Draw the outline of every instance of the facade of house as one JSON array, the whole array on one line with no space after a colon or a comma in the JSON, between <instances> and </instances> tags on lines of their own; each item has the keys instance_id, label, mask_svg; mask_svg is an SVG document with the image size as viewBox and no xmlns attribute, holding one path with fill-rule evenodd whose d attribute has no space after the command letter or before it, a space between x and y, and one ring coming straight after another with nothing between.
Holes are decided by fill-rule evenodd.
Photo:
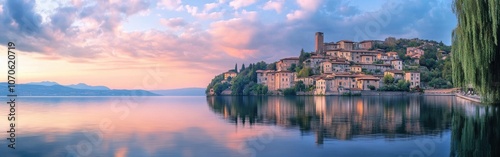
<instances>
[{"instance_id":1,"label":"facade of house","mask_svg":"<svg viewBox=\"0 0 500 157\"><path fill-rule=\"evenodd\" d=\"M418 47L407 47L406 54L406 56L415 57L420 58L423 54L424 56L424 51Z\"/></svg>"},{"instance_id":2,"label":"facade of house","mask_svg":"<svg viewBox=\"0 0 500 157\"><path fill-rule=\"evenodd\" d=\"M288 70L292 65L293 64L298 65L299 62L299 58L297 57L290 57L288 58L284 58L277 62L276 65L277 71L281 71Z\"/></svg>"},{"instance_id":3,"label":"facade of house","mask_svg":"<svg viewBox=\"0 0 500 157\"><path fill-rule=\"evenodd\" d=\"M258 70L256 71L257 75L257 82L258 84L262 84L268 86L268 90L273 91L275 91L281 89L285 89L293 87L295 84L295 79L296 77L295 72L289 71L284 71L264 70Z\"/></svg>"},{"instance_id":4,"label":"facade of house","mask_svg":"<svg viewBox=\"0 0 500 157\"><path fill-rule=\"evenodd\" d=\"M418 72L406 72L405 75L404 80L405 78L405 80L410 82L410 88L414 88L418 86L420 87L420 73Z\"/></svg>"},{"instance_id":5,"label":"facade of house","mask_svg":"<svg viewBox=\"0 0 500 157\"><path fill-rule=\"evenodd\" d=\"M395 60L391 60L391 64L395 70L403 70L403 65L402 60L397 59Z\"/></svg>"},{"instance_id":6,"label":"facade of house","mask_svg":"<svg viewBox=\"0 0 500 157\"><path fill-rule=\"evenodd\" d=\"M376 77L370 76L360 76L355 78L357 86L357 88L358 88L362 90L372 90L368 87L370 86L374 86L376 90L377 89L380 87L380 79Z\"/></svg>"},{"instance_id":7,"label":"facade of house","mask_svg":"<svg viewBox=\"0 0 500 157\"><path fill-rule=\"evenodd\" d=\"M351 65L351 70L350 71L355 73L359 73L362 72L362 66L358 65L353 65L352 67Z\"/></svg>"},{"instance_id":8,"label":"facade of house","mask_svg":"<svg viewBox=\"0 0 500 157\"><path fill-rule=\"evenodd\" d=\"M231 70L232 71L225 72L224 75L224 80L226 80L230 77L233 78L237 76L237 73Z\"/></svg>"},{"instance_id":9,"label":"facade of house","mask_svg":"<svg viewBox=\"0 0 500 157\"><path fill-rule=\"evenodd\" d=\"M384 77L385 75L389 75L391 76L395 79L403 79L404 75L404 72L400 70L389 70L384 72Z\"/></svg>"}]
</instances>

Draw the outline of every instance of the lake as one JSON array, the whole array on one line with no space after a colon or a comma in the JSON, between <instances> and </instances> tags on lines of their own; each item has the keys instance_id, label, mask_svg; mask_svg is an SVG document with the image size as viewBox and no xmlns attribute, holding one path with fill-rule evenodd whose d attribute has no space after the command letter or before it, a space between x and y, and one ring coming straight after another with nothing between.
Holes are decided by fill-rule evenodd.
<instances>
[{"instance_id":1,"label":"lake","mask_svg":"<svg viewBox=\"0 0 500 157\"><path fill-rule=\"evenodd\" d=\"M500 156L500 111L498 107L484 106L450 96L426 96L344 97L333 96L303 97L228 97L22 97L17 99L16 118L16 149L12 150L6 146L10 143L7 139L9 124L7 120L8 109L5 104L0 113L4 118L0 122L0 127L4 133L0 142L0 156L24 157L39 156L44 157L97 156L132 157L153 156L157 157L178 156L182 157L227 156L267 157L276 156L296 157L311 156L384 156L405 157L456 156Z\"/></svg>"}]
</instances>

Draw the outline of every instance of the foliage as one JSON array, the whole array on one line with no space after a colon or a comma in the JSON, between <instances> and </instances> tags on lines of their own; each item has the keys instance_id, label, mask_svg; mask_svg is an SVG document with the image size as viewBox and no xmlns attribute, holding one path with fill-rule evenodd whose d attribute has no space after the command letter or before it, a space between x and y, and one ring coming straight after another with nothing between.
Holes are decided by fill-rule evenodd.
<instances>
[{"instance_id":1,"label":"foliage","mask_svg":"<svg viewBox=\"0 0 500 157\"><path fill-rule=\"evenodd\" d=\"M215 95L219 95L225 90L229 87L229 83L225 82L223 83L216 83L213 88L214 90Z\"/></svg>"},{"instance_id":2,"label":"foliage","mask_svg":"<svg viewBox=\"0 0 500 157\"><path fill-rule=\"evenodd\" d=\"M243 69L244 66L242 64L242 69L238 75L234 78L233 79L231 88L232 94L233 95L255 95L259 93L264 93L262 87L258 88L256 71L259 70L265 70L268 66L265 62L261 61L254 64L250 64L248 67ZM266 90L265 94L266 92L267 94L267 88Z\"/></svg>"},{"instance_id":3,"label":"foliage","mask_svg":"<svg viewBox=\"0 0 500 157\"><path fill-rule=\"evenodd\" d=\"M394 81L394 80L391 75L388 75L384 76L384 82L385 86L379 88L378 90L381 91L410 91L410 82L401 79L396 82L391 82L390 80ZM385 83L386 81L391 83ZM390 77L387 77L388 76Z\"/></svg>"},{"instance_id":4,"label":"foliage","mask_svg":"<svg viewBox=\"0 0 500 157\"><path fill-rule=\"evenodd\" d=\"M209 94L210 90L211 89L218 83L219 83L224 80L224 75L222 74L218 74L220 75L215 76L212 80L207 87L205 91L206 94Z\"/></svg>"},{"instance_id":5,"label":"foliage","mask_svg":"<svg viewBox=\"0 0 500 157\"><path fill-rule=\"evenodd\" d=\"M375 90L376 88L376 87L372 85L368 85L367 87L371 90Z\"/></svg>"},{"instance_id":6,"label":"foliage","mask_svg":"<svg viewBox=\"0 0 500 157\"><path fill-rule=\"evenodd\" d=\"M489 103L500 102L500 40L500 21L499 0L454 0L453 7L453 12L457 15L458 23L452 34L452 78L455 86L466 87L470 84L481 94L484 102Z\"/></svg>"},{"instance_id":7,"label":"foliage","mask_svg":"<svg viewBox=\"0 0 500 157\"><path fill-rule=\"evenodd\" d=\"M302 82L304 81L297 81L299 82L295 83L294 87L295 91L306 91L306 85Z\"/></svg>"},{"instance_id":8,"label":"foliage","mask_svg":"<svg viewBox=\"0 0 500 157\"><path fill-rule=\"evenodd\" d=\"M266 69L269 70L277 70L276 63L277 62L273 62L273 63L267 65Z\"/></svg>"},{"instance_id":9,"label":"foliage","mask_svg":"<svg viewBox=\"0 0 500 157\"><path fill-rule=\"evenodd\" d=\"M449 88L453 87L448 81L442 78L434 78L429 82L429 86L436 88Z\"/></svg>"},{"instance_id":10,"label":"foliage","mask_svg":"<svg viewBox=\"0 0 500 157\"><path fill-rule=\"evenodd\" d=\"M312 75L313 73L311 68L307 67L306 67L301 70L300 71L297 76L298 77L307 77Z\"/></svg>"},{"instance_id":11,"label":"foliage","mask_svg":"<svg viewBox=\"0 0 500 157\"><path fill-rule=\"evenodd\" d=\"M242 66L240 70L240 72L244 70L245 70L245 64L242 64Z\"/></svg>"},{"instance_id":12,"label":"foliage","mask_svg":"<svg viewBox=\"0 0 500 157\"><path fill-rule=\"evenodd\" d=\"M385 85L391 84L394 83L394 79L392 75L386 75L383 77L383 81Z\"/></svg>"},{"instance_id":13,"label":"foliage","mask_svg":"<svg viewBox=\"0 0 500 157\"><path fill-rule=\"evenodd\" d=\"M284 90L283 91L283 95L288 96L296 95L296 92L294 88L288 88Z\"/></svg>"},{"instance_id":14,"label":"foliage","mask_svg":"<svg viewBox=\"0 0 500 157\"><path fill-rule=\"evenodd\" d=\"M238 73L236 72L238 72L237 63L236 63L234 68L234 72Z\"/></svg>"},{"instance_id":15,"label":"foliage","mask_svg":"<svg viewBox=\"0 0 500 157\"><path fill-rule=\"evenodd\" d=\"M286 70L291 71L295 71L296 67L297 67L295 63L290 64L292 65Z\"/></svg>"}]
</instances>

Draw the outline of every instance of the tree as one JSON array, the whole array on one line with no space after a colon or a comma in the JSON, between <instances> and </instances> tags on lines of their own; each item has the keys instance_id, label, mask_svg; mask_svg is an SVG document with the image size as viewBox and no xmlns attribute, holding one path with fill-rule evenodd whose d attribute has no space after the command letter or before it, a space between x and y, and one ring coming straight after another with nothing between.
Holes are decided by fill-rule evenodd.
<instances>
[{"instance_id":1,"label":"tree","mask_svg":"<svg viewBox=\"0 0 500 157\"><path fill-rule=\"evenodd\" d=\"M367 87L371 90L375 90L376 88L376 87L372 85L368 85Z\"/></svg>"},{"instance_id":2,"label":"tree","mask_svg":"<svg viewBox=\"0 0 500 157\"><path fill-rule=\"evenodd\" d=\"M307 77L312 75L312 69L308 67L303 68L300 72L299 72L297 77Z\"/></svg>"},{"instance_id":3,"label":"tree","mask_svg":"<svg viewBox=\"0 0 500 157\"><path fill-rule=\"evenodd\" d=\"M394 81L394 79L392 75L385 75L383 78L383 80L384 84L389 85L387 84L392 84Z\"/></svg>"},{"instance_id":4,"label":"tree","mask_svg":"<svg viewBox=\"0 0 500 157\"><path fill-rule=\"evenodd\" d=\"M268 64L266 69L269 70L277 70L276 66L276 62L272 62L274 63Z\"/></svg>"},{"instance_id":5,"label":"tree","mask_svg":"<svg viewBox=\"0 0 500 157\"><path fill-rule=\"evenodd\" d=\"M290 67L286 70L291 71L293 71L291 72L295 71L296 67L296 64L294 63L292 63Z\"/></svg>"},{"instance_id":6,"label":"tree","mask_svg":"<svg viewBox=\"0 0 500 157\"><path fill-rule=\"evenodd\" d=\"M453 0L453 11L456 15L458 23L452 34L452 75L453 83L457 86L465 88L470 84L482 95L483 102L488 103L500 103L500 58L500 15L499 6L500 0Z\"/></svg>"},{"instance_id":7,"label":"tree","mask_svg":"<svg viewBox=\"0 0 500 157\"><path fill-rule=\"evenodd\" d=\"M238 73L237 63L236 62L234 69L235 72Z\"/></svg>"},{"instance_id":8,"label":"tree","mask_svg":"<svg viewBox=\"0 0 500 157\"><path fill-rule=\"evenodd\" d=\"M240 72L244 70L245 70L245 64L242 64L242 66Z\"/></svg>"},{"instance_id":9,"label":"tree","mask_svg":"<svg viewBox=\"0 0 500 157\"><path fill-rule=\"evenodd\" d=\"M306 85L302 82L304 81L298 81L295 85L294 87L295 91L305 91L306 89Z\"/></svg>"}]
</instances>

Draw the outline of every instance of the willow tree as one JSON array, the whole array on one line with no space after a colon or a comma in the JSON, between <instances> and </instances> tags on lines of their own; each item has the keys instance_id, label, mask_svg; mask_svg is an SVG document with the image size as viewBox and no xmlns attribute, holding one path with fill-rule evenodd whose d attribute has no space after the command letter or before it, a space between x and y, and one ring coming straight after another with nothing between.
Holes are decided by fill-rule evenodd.
<instances>
[{"instance_id":1,"label":"willow tree","mask_svg":"<svg viewBox=\"0 0 500 157\"><path fill-rule=\"evenodd\" d=\"M461 87L465 87L472 85L476 91L480 93L483 99L482 101L488 103L500 103L500 51L499 47L500 39L500 32L499 28L500 16L500 0L454 0L453 7L453 11L458 19L458 23L452 34L452 73L452 78L455 85Z\"/></svg>"}]
</instances>

